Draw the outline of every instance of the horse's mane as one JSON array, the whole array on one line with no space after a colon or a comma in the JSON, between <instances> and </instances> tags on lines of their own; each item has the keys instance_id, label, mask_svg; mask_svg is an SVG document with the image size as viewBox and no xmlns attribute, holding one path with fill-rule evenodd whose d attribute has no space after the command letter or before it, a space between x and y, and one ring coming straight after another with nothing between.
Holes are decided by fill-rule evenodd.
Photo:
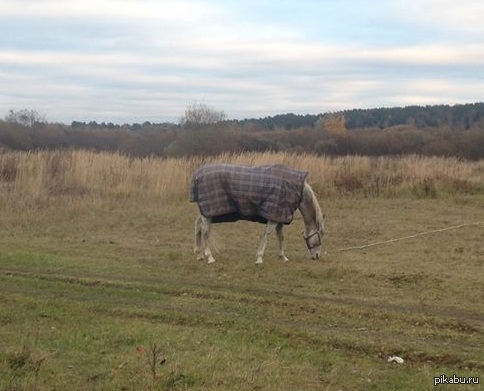
<instances>
[{"instance_id":1,"label":"horse's mane","mask_svg":"<svg viewBox=\"0 0 484 391\"><path fill-rule=\"evenodd\" d=\"M311 202L314 207L315 213L315 219L318 226L321 230L323 227L324 219L319 203L317 199L314 191L310 185L306 182L305 183L303 192L304 196L309 197L310 200L311 198Z\"/></svg>"}]
</instances>

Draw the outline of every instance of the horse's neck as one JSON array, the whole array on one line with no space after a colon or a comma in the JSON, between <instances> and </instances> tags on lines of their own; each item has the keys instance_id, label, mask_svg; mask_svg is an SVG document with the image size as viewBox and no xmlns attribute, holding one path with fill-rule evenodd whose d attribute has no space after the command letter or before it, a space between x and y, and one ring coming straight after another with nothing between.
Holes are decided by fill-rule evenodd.
<instances>
[{"instance_id":1,"label":"horse's neck","mask_svg":"<svg viewBox=\"0 0 484 391\"><path fill-rule=\"evenodd\" d=\"M303 191L303 195L299 209L303 218L306 228L316 228L317 224L318 214L318 207L315 203L315 198L314 198L312 190L306 182Z\"/></svg>"}]
</instances>

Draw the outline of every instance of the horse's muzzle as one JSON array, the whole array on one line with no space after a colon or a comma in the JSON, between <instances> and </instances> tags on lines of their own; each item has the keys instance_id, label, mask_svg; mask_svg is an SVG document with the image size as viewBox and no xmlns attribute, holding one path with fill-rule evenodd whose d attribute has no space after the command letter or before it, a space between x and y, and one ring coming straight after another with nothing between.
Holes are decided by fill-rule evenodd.
<instances>
[{"instance_id":1,"label":"horse's muzzle","mask_svg":"<svg viewBox=\"0 0 484 391\"><path fill-rule=\"evenodd\" d=\"M313 260L317 260L320 259L321 255L321 253L319 252L315 252L317 253L312 254L312 256L311 256Z\"/></svg>"}]
</instances>

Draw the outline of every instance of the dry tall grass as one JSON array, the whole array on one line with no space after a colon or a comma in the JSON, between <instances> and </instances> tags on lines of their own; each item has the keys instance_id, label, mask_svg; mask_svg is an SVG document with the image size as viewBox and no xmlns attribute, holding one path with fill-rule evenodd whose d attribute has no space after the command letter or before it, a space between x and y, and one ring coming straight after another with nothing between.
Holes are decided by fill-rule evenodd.
<instances>
[{"instance_id":1,"label":"dry tall grass","mask_svg":"<svg viewBox=\"0 0 484 391\"><path fill-rule=\"evenodd\" d=\"M117 154L74 151L9 152L0 154L0 196L39 198L57 196L88 197L122 197L138 199L154 198L166 201L180 200L187 197L190 178L194 170L202 164L220 162L249 165L280 163L309 171L309 181L320 194L326 196L346 194L359 194L367 196L392 196L412 193L417 196L436 196L442 193L467 192L478 192L484 190L484 161L472 162L463 161L453 158L410 156L373 158L362 156L336 157L266 152L260 153L225 154L217 157L193 157L181 159L162 159L153 157L132 158Z\"/></svg>"}]
</instances>

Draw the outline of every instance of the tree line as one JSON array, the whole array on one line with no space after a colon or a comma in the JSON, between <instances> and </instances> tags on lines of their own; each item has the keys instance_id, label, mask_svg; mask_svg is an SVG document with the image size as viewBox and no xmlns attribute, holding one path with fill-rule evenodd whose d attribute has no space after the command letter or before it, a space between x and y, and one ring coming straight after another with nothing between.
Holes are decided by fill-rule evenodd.
<instances>
[{"instance_id":1,"label":"tree line","mask_svg":"<svg viewBox=\"0 0 484 391\"><path fill-rule=\"evenodd\" d=\"M448 105L416 106L385 108L359 109L346 110L337 113L344 115L346 127L350 130L373 128L382 129L400 125L409 125L418 128L425 128L429 127L442 128L448 127L457 130L465 130L470 128L484 120L484 103L474 103L470 104L461 104L452 106ZM309 126L314 126L323 114L311 115L297 115L291 113L256 119L245 119L237 122L244 125L251 124L266 130L271 130L279 128L291 129Z\"/></svg>"},{"instance_id":2,"label":"tree line","mask_svg":"<svg viewBox=\"0 0 484 391\"><path fill-rule=\"evenodd\" d=\"M34 110L10 111L4 120L0 120L0 149L29 150L70 148L117 152L133 156L154 155L164 157L174 157L192 155L212 155L227 152L254 151L279 151L339 155L353 154L374 156L411 154L453 156L469 159L484 159L484 102L464 105L411 106L405 107L349 110L332 113L309 115L284 114L257 119L228 120L224 112L202 104L190 105L178 124L166 123L118 124L74 121L70 125L48 122L45 117Z\"/></svg>"}]
</instances>

